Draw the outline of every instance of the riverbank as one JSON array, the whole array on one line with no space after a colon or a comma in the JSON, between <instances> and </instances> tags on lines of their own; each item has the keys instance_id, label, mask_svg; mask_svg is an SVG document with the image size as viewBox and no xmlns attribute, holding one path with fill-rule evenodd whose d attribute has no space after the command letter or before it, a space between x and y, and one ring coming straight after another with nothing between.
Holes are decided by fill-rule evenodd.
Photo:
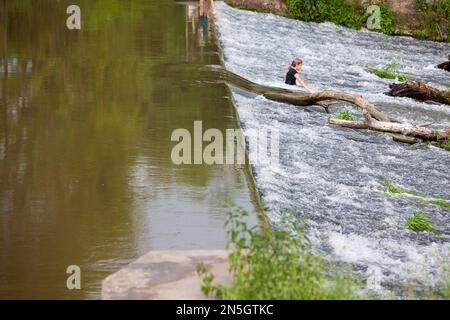
<instances>
[{"instance_id":1,"label":"riverbank","mask_svg":"<svg viewBox=\"0 0 450 320\"><path fill-rule=\"evenodd\" d=\"M425 0L376 0L360 1L356 0L336 1L327 1L321 0L317 1L297 0L224 0L227 4L238 8L273 14L305 21L318 22L328 21L340 25L355 29L368 28L368 20L372 27L378 12L368 10L370 5L377 5L380 10L380 25L368 29L390 35L410 36L419 39L446 42L450 42L450 27L449 20L450 2L443 0L439 0L432 4L428 4Z\"/></svg>"}]
</instances>

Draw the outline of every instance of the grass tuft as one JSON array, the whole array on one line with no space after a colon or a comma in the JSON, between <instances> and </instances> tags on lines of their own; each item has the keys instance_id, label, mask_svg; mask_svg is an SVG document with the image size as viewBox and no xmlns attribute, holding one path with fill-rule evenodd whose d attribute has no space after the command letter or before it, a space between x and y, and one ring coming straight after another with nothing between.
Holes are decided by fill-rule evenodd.
<instances>
[{"instance_id":1,"label":"grass tuft","mask_svg":"<svg viewBox=\"0 0 450 320\"><path fill-rule=\"evenodd\" d=\"M388 194L409 194L417 196L422 196L420 193L403 188L400 187L390 182L387 178L383 178L382 184L384 185L384 192Z\"/></svg>"},{"instance_id":2,"label":"grass tuft","mask_svg":"<svg viewBox=\"0 0 450 320\"><path fill-rule=\"evenodd\" d=\"M348 112L350 111L345 110L341 110L337 116L336 115L335 119L346 120L353 121L356 119Z\"/></svg>"},{"instance_id":3,"label":"grass tuft","mask_svg":"<svg viewBox=\"0 0 450 320\"><path fill-rule=\"evenodd\" d=\"M432 233L437 234L439 233L432 224L427 214L424 210L419 210L421 211L414 212L411 216L407 218L405 224L406 228L407 228L415 232L428 232Z\"/></svg>"},{"instance_id":4,"label":"grass tuft","mask_svg":"<svg viewBox=\"0 0 450 320\"><path fill-rule=\"evenodd\" d=\"M381 78L390 79L397 79L400 81L406 81L408 77L411 74L400 72L398 69L399 64L397 61L393 61L382 68L378 68L370 67L366 64L364 67L365 70Z\"/></svg>"}]
</instances>

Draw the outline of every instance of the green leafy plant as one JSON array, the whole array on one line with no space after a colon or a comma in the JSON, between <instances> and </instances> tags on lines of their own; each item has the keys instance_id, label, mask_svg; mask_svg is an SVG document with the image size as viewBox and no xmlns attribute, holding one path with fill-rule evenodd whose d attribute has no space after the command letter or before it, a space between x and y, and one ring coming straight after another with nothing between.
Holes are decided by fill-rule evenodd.
<instances>
[{"instance_id":1,"label":"green leafy plant","mask_svg":"<svg viewBox=\"0 0 450 320\"><path fill-rule=\"evenodd\" d=\"M286 0L286 2L290 15L295 18L305 21L315 21L318 16L315 0Z\"/></svg>"},{"instance_id":2,"label":"green leafy plant","mask_svg":"<svg viewBox=\"0 0 450 320\"><path fill-rule=\"evenodd\" d=\"M330 265L317 254L312 252L308 239L303 234L303 224L289 212L278 227L257 227L249 228L244 221L247 213L239 208L227 213L226 225L228 240L227 247L229 251L228 259L230 271L232 275L232 285L228 287L214 283L214 276L206 271L205 267L201 265L197 266L197 273L203 293L222 299L346 299L355 298L355 283L344 271L338 272L337 265L330 269Z\"/></svg>"},{"instance_id":3,"label":"green leafy plant","mask_svg":"<svg viewBox=\"0 0 450 320\"><path fill-rule=\"evenodd\" d=\"M437 233L439 232L435 229L430 220L427 216L427 213L423 210L419 210L421 211L414 212L411 216L406 219L405 226L409 229L416 232L426 232Z\"/></svg>"},{"instance_id":4,"label":"green leafy plant","mask_svg":"<svg viewBox=\"0 0 450 320\"><path fill-rule=\"evenodd\" d=\"M403 81L407 80L407 79L410 74L408 73L400 72L398 69L399 63L398 61L394 61L381 68L376 68L370 67L366 64L364 67L365 70L371 73L376 75L381 78L390 79L398 79L399 81Z\"/></svg>"},{"instance_id":5,"label":"green leafy plant","mask_svg":"<svg viewBox=\"0 0 450 320\"><path fill-rule=\"evenodd\" d=\"M394 14L390 7L383 3L379 5L380 9L381 21L380 20L381 32L390 35L394 34Z\"/></svg>"},{"instance_id":6,"label":"green leafy plant","mask_svg":"<svg viewBox=\"0 0 450 320\"><path fill-rule=\"evenodd\" d=\"M320 0L316 2L316 7L318 12L319 22L329 21L339 25L355 29L361 29L362 17L358 11L357 8L346 2L341 0Z\"/></svg>"},{"instance_id":7,"label":"green leafy plant","mask_svg":"<svg viewBox=\"0 0 450 320\"><path fill-rule=\"evenodd\" d=\"M426 29L426 28L424 29L417 29L413 30L412 34L414 38L423 39L427 39L431 37L432 31L430 29Z\"/></svg>"},{"instance_id":8,"label":"green leafy plant","mask_svg":"<svg viewBox=\"0 0 450 320\"><path fill-rule=\"evenodd\" d=\"M344 110L340 110L340 111L336 117L335 118L335 119L346 120L352 121L356 119L348 112L350 111Z\"/></svg>"}]
</instances>

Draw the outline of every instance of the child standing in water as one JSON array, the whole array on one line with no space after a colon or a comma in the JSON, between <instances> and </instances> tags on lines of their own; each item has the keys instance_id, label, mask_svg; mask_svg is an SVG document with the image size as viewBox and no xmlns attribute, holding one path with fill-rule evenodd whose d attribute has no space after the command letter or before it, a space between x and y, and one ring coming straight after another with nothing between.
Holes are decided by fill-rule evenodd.
<instances>
[{"instance_id":1,"label":"child standing in water","mask_svg":"<svg viewBox=\"0 0 450 320\"><path fill-rule=\"evenodd\" d=\"M292 62L286 75L286 78L285 83L289 85L297 85L302 86L310 93L314 93L315 91L306 84L301 78L299 73L302 67L303 62L301 59L297 58L292 61Z\"/></svg>"}]
</instances>

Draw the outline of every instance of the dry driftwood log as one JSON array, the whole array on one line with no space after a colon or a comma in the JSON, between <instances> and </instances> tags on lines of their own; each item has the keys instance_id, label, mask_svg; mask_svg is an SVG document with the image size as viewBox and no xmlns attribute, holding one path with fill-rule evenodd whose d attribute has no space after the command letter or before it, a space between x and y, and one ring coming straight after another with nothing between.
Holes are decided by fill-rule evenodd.
<instances>
[{"instance_id":1,"label":"dry driftwood log","mask_svg":"<svg viewBox=\"0 0 450 320\"><path fill-rule=\"evenodd\" d=\"M362 96L330 90L324 91L308 95L307 94L292 92L269 92L264 94L265 97L271 100L290 103L295 105L304 106L314 105L324 101L337 100L351 103L360 109L365 119L356 121L330 118L329 123L345 127L356 129L368 129L418 138L427 141L434 141L446 139L450 136L450 127L444 128L439 130L435 130L412 123L403 123L386 115L380 111L372 104L362 98ZM396 141L412 143L411 139L396 136Z\"/></svg>"},{"instance_id":2,"label":"dry driftwood log","mask_svg":"<svg viewBox=\"0 0 450 320\"><path fill-rule=\"evenodd\" d=\"M434 130L424 127L419 126L413 123L399 123L379 121L371 117L369 113L363 109L364 121L353 121L329 118L329 123L339 125L344 127L360 129L368 129L385 132L395 133L419 138L428 141L433 141L446 139L450 134L450 127L445 128L438 130ZM395 141L406 142L398 138Z\"/></svg>"},{"instance_id":3,"label":"dry driftwood log","mask_svg":"<svg viewBox=\"0 0 450 320\"><path fill-rule=\"evenodd\" d=\"M387 95L398 97L409 97L417 100L424 101L428 100L450 105L450 90L440 90L432 87L424 83L420 82L407 81L397 84L390 84L390 90Z\"/></svg>"},{"instance_id":4,"label":"dry driftwood log","mask_svg":"<svg viewBox=\"0 0 450 320\"><path fill-rule=\"evenodd\" d=\"M442 69L446 71L450 71L450 54L448 57L448 61L438 64L436 67Z\"/></svg>"}]
</instances>

